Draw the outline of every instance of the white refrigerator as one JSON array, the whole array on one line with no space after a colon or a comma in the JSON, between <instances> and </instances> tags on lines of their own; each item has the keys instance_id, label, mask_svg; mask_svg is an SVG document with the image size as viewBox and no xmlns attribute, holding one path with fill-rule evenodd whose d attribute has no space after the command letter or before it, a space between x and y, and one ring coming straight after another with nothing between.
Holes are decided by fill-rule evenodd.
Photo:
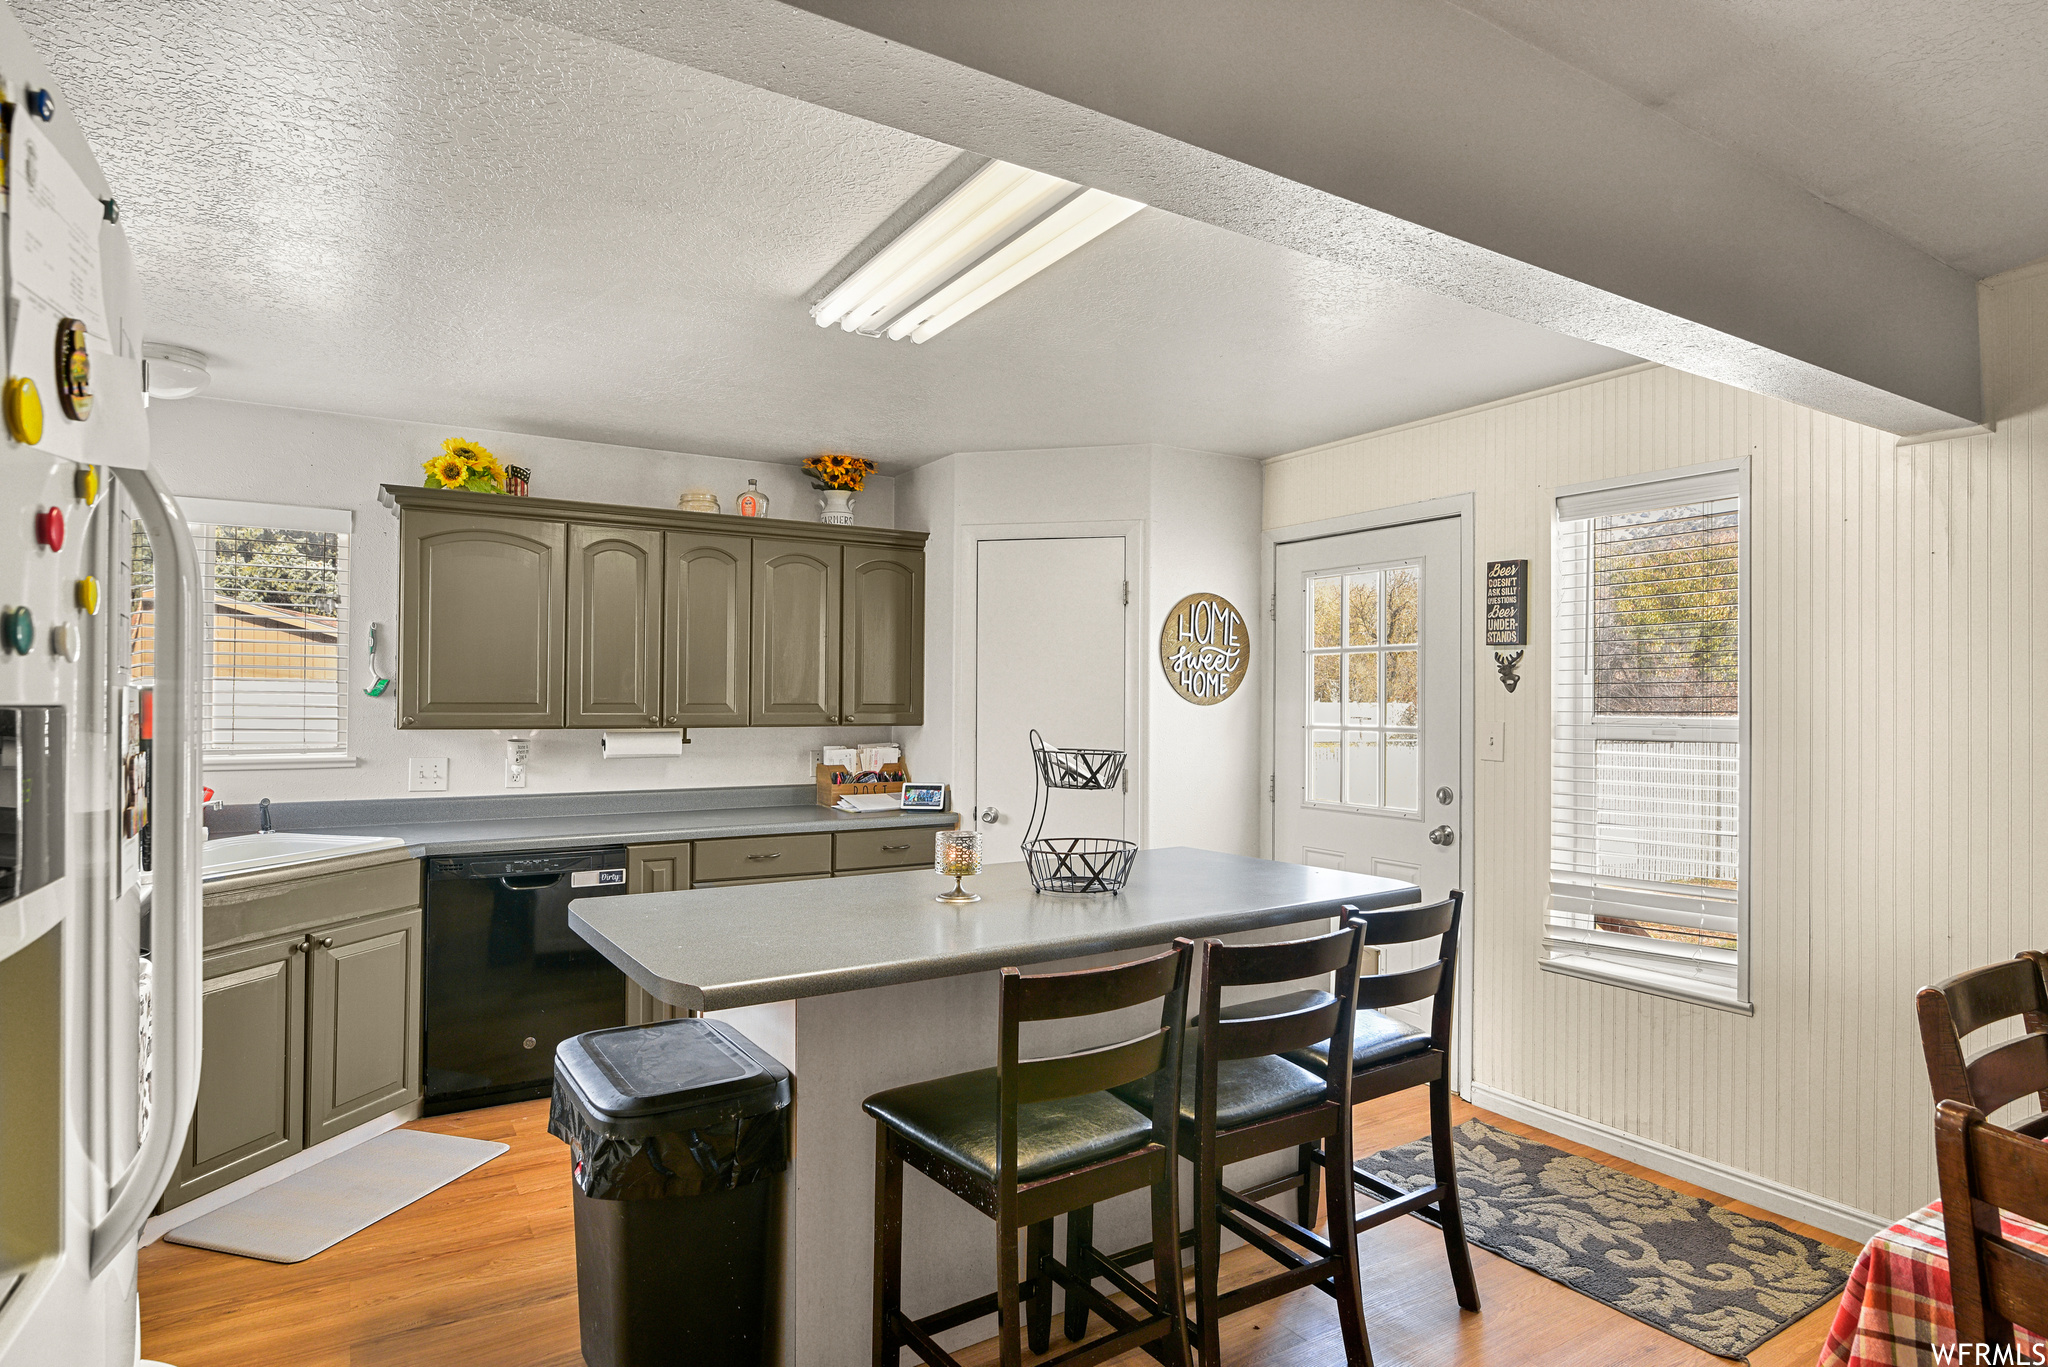
<instances>
[{"instance_id":1,"label":"white refrigerator","mask_svg":"<svg viewBox=\"0 0 2048 1367\"><path fill-rule=\"evenodd\" d=\"M12 13L0 6L0 84L13 107L6 131L4 267L6 383L0 395L0 1367L128 1367L138 1361L137 1236L172 1170L193 1112L199 1065L199 640L196 555L176 506L149 469L143 385L141 300L114 198L71 111ZM153 869L142 877L144 823ZM135 650L140 625L148 624L149 651Z\"/></svg>"}]
</instances>

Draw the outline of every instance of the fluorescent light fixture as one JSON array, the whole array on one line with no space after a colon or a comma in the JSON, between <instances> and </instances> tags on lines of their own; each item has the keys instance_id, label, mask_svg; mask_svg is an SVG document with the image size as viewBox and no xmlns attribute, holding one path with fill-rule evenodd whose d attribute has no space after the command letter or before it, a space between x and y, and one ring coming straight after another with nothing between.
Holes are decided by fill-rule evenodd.
<instances>
[{"instance_id":1,"label":"fluorescent light fixture","mask_svg":"<svg viewBox=\"0 0 2048 1367\"><path fill-rule=\"evenodd\" d=\"M1001 161L993 160L826 294L811 311L819 325L898 340L924 342L1139 211L1143 204Z\"/></svg>"}]
</instances>

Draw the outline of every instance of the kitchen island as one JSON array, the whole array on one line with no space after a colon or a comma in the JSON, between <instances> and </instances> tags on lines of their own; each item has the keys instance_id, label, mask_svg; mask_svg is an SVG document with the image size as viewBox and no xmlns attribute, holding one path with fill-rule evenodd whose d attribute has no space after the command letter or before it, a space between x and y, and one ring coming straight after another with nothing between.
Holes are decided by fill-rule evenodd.
<instances>
[{"instance_id":1,"label":"kitchen island","mask_svg":"<svg viewBox=\"0 0 2048 1367\"><path fill-rule=\"evenodd\" d=\"M932 900L949 883L926 870L848 879L591 899L571 904L570 925L648 993L672 1006L724 1017L791 1068L796 1078L794 1151L785 1190L778 1360L789 1367L854 1367L870 1359L873 1123L859 1108L865 1096L886 1088L992 1065L995 1057L998 971L1006 965L1050 971L1129 959L1181 936L1279 940L1313 932L1344 905L1373 909L1419 901L1416 887L1393 880L1193 849L1142 851L1121 895L1036 895L1021 863L994 865L970 882L983 901L957 906ZM993 1290L994 1243L987 1220L921 1178L906 1182L905 1304L916 1315ZM1025 1052L1040 1055L1116 1042L1157 1025L1144 1007L1116 1016L1027 1027ZM1105 1205L1098 1214L1098 1243L1115 1248L1144 1238L1144 1196L1137 1192ZM1238 1183L1279 1175L1292 1156L1271 1156L1232 1175ZM965 1344L994 1332L992 1319L954 1331L940 1341Z\"/></svg>"}]
</instances>

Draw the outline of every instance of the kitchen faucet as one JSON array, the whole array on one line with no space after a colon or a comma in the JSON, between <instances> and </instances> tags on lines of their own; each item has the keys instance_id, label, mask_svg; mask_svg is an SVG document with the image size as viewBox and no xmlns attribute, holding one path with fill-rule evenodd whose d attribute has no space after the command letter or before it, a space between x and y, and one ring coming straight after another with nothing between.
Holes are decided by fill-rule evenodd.
<instances>
[{"instance_id":1,"label":"kitchen faucet","mask_svg":"<svg viewBox=\"0 0 2048 1367\"><path fill-rule=\"evenodd\" d=\"M260 823L259 828L259 833L272 833L273 829L271 814L271 798L265 797L258 802Z\"/></svg>"}]
</instances>

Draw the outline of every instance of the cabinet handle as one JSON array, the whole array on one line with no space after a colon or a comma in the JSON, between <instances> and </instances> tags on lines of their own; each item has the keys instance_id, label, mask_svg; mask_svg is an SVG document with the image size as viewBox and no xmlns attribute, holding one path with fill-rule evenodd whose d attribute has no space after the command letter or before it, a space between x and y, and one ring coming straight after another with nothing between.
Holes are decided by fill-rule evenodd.
<instances>
[{"instance_id":1,"label":"cabinet handle","mask_svg":"<svg viewBox=\"0 0 2048 1367\"><path fill-rule=\"evenodd\" d=\"M773 852L769 853L760 853L747 856L750 861L757 862L779 859L782 855L778 852Z\"/></svg>"},{"instance_id":2,"label":"cabinet handle","mask_svg":"<svg viewBox=\"0 0 2048 1367\"><path fill-rule=\"evenodd\" d=\"M332 937L326 936L316 937L314 942L319 948L332 950L334 944Z\"/></svg>"},{"instance_id":3,"label":"cabinet handle","mask_svg":"<svg viewBox=\"0 0 2048 1367\"><path fill-rule=\"evenodd\" d=\"M309 946L306 941L302 939L301 941L295 942L289 946L288 954L298 954L307 951Z\"/></svg>"},{"instance_id":4,"label":"cabinet handle","mask_svg":"<svg viewBox=\"0 0 2048 1367\"><path fill-rule=\"evenodd\" d=\"M895 852L906 851L913 847L909 843L901 844L884 845L880 848L886 852Z\"/></svg>"}]
</instances>

